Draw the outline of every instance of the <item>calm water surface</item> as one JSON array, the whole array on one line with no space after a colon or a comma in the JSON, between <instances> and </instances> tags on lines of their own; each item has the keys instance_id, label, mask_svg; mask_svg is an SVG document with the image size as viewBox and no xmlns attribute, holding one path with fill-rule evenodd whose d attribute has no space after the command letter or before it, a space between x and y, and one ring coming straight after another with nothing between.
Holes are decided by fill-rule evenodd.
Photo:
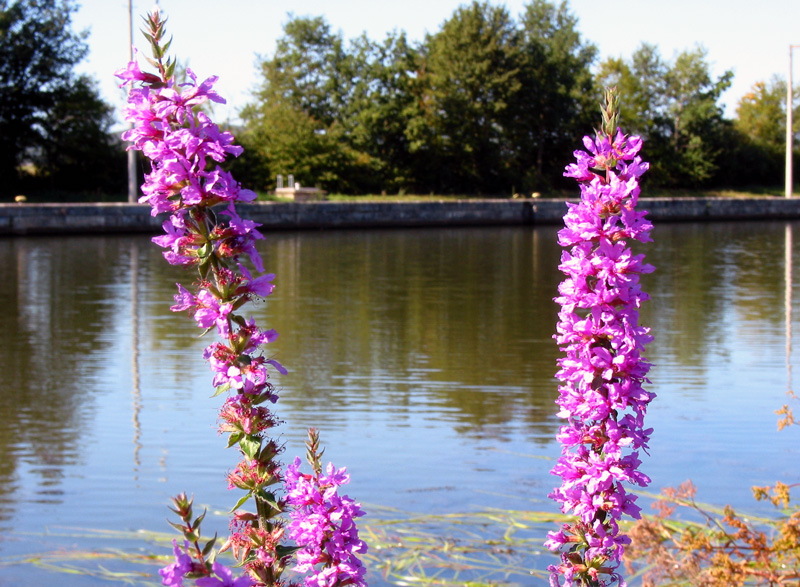
<instances>
[{"instance_id":1,"label":"calm water surface","mask_svg":"<svg viewBox=\"0 0 800 587\"><path fill-rule=\"evenodd\" d=\"M271 233L262 249L268 270L277 274L275 295L251 309L259 322L282 333L270 349L291 371L278 382L287 460L300 453L307 426L321 428L327 459L348 467L353 479L348 489L377 518L400 514L477 512L493 508L555 511L546 496L557 480L548 473L557 454L554 374L557 350L551 337L557 316L553 299L559 279L556 228L506 228ZM137 584L155 584L155 566L104 559L114 548L141 554L165 554L164 544L138 531L169 533L166 505L170 496L185 490L213 511L229 509L238 497L227 491L224 475L237 461L216 432L216 410L221 398L210 399L210 374L200 355L212 338L200 339L191 319L168 312L176 282L187 275L168 266L146 236L0 239L0 330L3 334L0 369L0 585L100 585L110 581L98 568L136 573ZM648 350L656 399L647 422L656 429L644 466L656 490L691 478L699 488L698 500L754 509L749 487L778 481L797 482L797 430L776 431L776 410L785 403L797 354L790 335L799 329L797 293L786 286L786 273L800 246L800 223L661 224L654 233L655 242L640 248L658 269L644 284L652 297L641 319L657 337ZM225 518L211 515L205 532L225 531ZM510 578L516 584L539 584L536 579ZM544 566L554 560L546 553L536 564ZM387 584L376 575L372 585Z\"/></svg>"}]
</instances>

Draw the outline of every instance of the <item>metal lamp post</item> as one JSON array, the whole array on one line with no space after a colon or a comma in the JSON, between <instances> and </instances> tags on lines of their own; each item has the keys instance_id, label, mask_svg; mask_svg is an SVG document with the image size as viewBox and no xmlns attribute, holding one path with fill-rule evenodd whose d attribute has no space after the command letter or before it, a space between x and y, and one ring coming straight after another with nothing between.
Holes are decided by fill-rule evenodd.
<instances>
[{"instance_id":1,"label":"metal lamp post","mask_svg":"<svg viewBox=\"0 0 800 587\"><path fill-rule=\"evenodd\" d=\"M128 203L135 203L138 199L136 164L136 152L132 149L127 151L128 175ZM132 0L128 0L129 18L129 61L133 61L134 56L133 47L133 11ZM128 92L131 91L132 85L128 85ZM132 122L130 128L134 128Z\"/></svg>"},{"instance_id":2,"label":"metal lamp post","mask_svg":"<svg viewBox=\"0 0 800 587\"><path fill-rule=\"evenodd\" d=\"M136 203L138 199L137 172L137 156L135 151L131 149L127 151L128 159L128 203ZM133 0L128 0L129 24L129 61L133 61L134 57L134 49L133 40L134 36L133 21ZM160 11L158 0L155 0L153 11L156 12ZM128 86L128 91L131 92L132 84ZM132 122L130 128L134 127Z\"/></svg>"},{"instance_id":3,"label":"metal lamp post","mask_svg":"<svg viewBox=\"0 0 800 587\"><path fill-rule=\"evenodd\" d=\"M785 175L785 198L791 198L793 193L793 108L793 67L792 63L793 53L793 49L800 48L800 45L790 45L789 50L789 64L787 88L786 103L786 152Z\"/></svg>"}]
</instances>

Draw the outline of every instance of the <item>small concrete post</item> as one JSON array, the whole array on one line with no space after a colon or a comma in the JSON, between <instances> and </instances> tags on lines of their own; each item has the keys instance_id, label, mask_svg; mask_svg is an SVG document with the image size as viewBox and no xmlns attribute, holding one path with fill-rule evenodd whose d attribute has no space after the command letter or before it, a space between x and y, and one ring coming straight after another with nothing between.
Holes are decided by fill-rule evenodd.
<instances>
[{"instance_id":1,"label":"small concrete post","mask_svg":"<svg viewBox=\"0 0 800 587\"><path fill-rule=\"evenodd\" d=\"M283 176L282 174L278 174L277 177L277 187L278 189L282 189L284 187L283 180Z\"/></svg>"}]
</instances>

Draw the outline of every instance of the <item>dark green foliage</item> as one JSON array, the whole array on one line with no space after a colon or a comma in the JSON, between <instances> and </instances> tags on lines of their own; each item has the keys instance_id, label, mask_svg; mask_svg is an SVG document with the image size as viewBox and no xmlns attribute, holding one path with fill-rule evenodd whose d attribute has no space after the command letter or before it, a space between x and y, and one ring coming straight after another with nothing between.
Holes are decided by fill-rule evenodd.
<instances>
[{"instance_id":1,"label":"dark green foliage","mask_svg":"<svg viewBox=\"0 0 800 587\"><path fill-rule=\"evenodd\" d=\"M244 112L245 130L238 136L250 154L235 164L245 183L254 179L257 189L272 187L276 175L292 173L304 185L318 185L330 191L448 193L510 195L513 190L535 190L557 183L577 138L586 133L596 105L590 69L596 51L593 46L583 43L565 3L557 6L543 0L534 0L518 23L502 8L478 1L461 7L438 30L416 46L409 43L403 33L392 33L380 44L363 36L346 45L322 18L291 18L273 56L261 62L262 86Z\"/></svg>"},{"instance_id":2,"label":"dark green foliage","mask_svg":"<svg viewBox=\"0 0 800 587\"><path fill-rule=\"evenodd\" d=\"M333 191L352 191L358 187L352 182L367 165L345 140L342 121L344 109L351 92L352 80L348 74L350 57L344 51L341 36L332 33L322 18L294 18L286 25L274 56L261 63L263 82L257 94L258 101L246 107L242 114L246 129L239 137L246 151L251 151L247 158L233 167L235 171L254 174L242 179L255 181L254 187L261 190L271 187L277 174L292 175L304 185L319 185Z\"/></svg>"},{"instance_id":3,"label":"dark green foliage","mask_svg":"<svg viewBox=\"0 0 800 587\"><path fill-rule=\"evenodd\" d=\"M512 106L521 88L518 34L505 8L474 2L458 9L435 35L428 37L423 56L425 67L425 88L422 98L424 109L420 112L424 124L415 126L415 143L430 151L438 172L428 180L432 190L439 192L509 193L510 185L508 158Z\"/></svg>"},{"instance_id":4,"label":"dark green foliage","mask_svg":"<svg viewBox=\"0 0 800 587\"><path fill-rule=\"evenodd\" d=\"M737 185L783 185L785 177L786 119L786 81L774 76L769 82L760 81L754 84L749 92L739 100L733 131L736 135L731 142L734 147L731 158L730 179ZM800 108L795 107L794 112L795 136L800 125Z\"/></svg>"},{"instance_id":5,"label":"dark green foliage","mask_svg":"<svg viewBox=\"0 0 800 587\"><path fill-rule=\"evenodd\" d=\"M533 0L526 8L521 18L519 43L521 63L520 72L520 90L513 108L512 142L516 147L515 159L516 185L524 191L544 191L550 187L564 185L562 174L565 165L569 163L581 137L590 132L597 117L602 92L595 85L590 69L596 57L597 50L595 46L582 40L577 28L577 18L569 12L567 2L563 1L557 5L546 0Z\"/></svg>"},{"instance_id":6,"label":"dark green foliage","mask_svg":"<svg viewBox=\"0 0 800 587\"><path fill-rule=\"evenodd\" d=\"M412 129L415 121L419 117L423 89L419 69L420 57L419 50L408 43L403 32L388 35L382 43L372 42L363 35L352 44L351 76L354 81L350 101L346 104L342 119L347 138L368 164L370 172L363 174L359 183L362 190L376 192L384 190L394 193L402 189L415 190L416 177L423 177L428 164L424 144L414 141Z\"/></svg>"},{"instance_id":7,"label":"dark green foliage","mask_svg":"<svg viewBox=\"0 0 800 587\"><path fill-rule=\"evenodd\" d=\"M7 197L22 190L44 190L106 192L113 191L124 192L125 178L124 152L119 142L110 138L107 132L112 122L111 109L100 98L94 83L85 77L75 75L72 68L86 56L85 33L72 33L70 15L77 7L68 0L0 0L0 137L0 195Z\"/></svg>"},{"instance_id":8,"label":"dark green foliage","mask_svg":"<svg viewBox=\"0 0 800 587\"><path fill-rule=\"evenodd\" d=\"M616 85L622 97L623 107L622 118L625 131L643 135L648 145L648 159L651 163L650 182L669 187L705 187L719 184L723 179L724 159L729 146L725 141L731 138L730 122L725 120L719 101L721 95L729 86L733 75L730 70L715 80L711 78L705 50L700 48L680 53L671 64L663 61L656 47L643 43L628 62L618 59L609 59L600 66L599 83L604 86Z\"/></svg>"},{"instance_id":9,"label":"dark green foliage","mask_svg":"<svg viewBox=\"0 0 800 587\"><path fill-rule=\"evenodd\" d=\"M119 138L111 135L108 131L112 123L112 109L100 99L93 82L81 76L64 93L53 106L49 113L47 135L37 156L32 157L39 174L38 187L70 192L93 192L107 194L123 194L126 187L126 158L124 148Z\"/></svg>"},{"instance_id":10,"label":"dark green foliage","mask_svg":"<svg viewBox=\"0 0 800 587\"><path fill-rule=\"evenodd\" d=\"M646 158L652 164L646 183L671 188L701 188L780 184L783 171L780 90L776 81L742 100L736 121L724 119L719 97L730 85L732 72L713 78L704 48L684 51L666 62L654 45L642 44L629 59L608 59L592 74L598 49L579 35L578 22L565 1L531 0L516 20L500 5L475 0L458 8L440 28L419 44L409 43L403 32L392 32L380 43L362 36L348 43L321 18L290 18L274 54L261 62L262 85L243 113L245 127L238 135L246 151L233 166L238 178L258 189L271 189L277 174L293 174L302 184L351 193L452 193L507 196L514 192L548 192L565 186L562 172L584 135L592 133L604 87L617 86L622 99L621 129L646 138Z\"/></svg>"}]
</instances>

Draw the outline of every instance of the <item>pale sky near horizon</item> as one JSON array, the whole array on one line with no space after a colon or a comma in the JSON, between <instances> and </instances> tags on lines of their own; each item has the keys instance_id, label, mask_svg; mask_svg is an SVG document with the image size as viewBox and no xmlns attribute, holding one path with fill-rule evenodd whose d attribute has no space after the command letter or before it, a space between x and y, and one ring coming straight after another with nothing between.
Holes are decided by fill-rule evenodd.
<instances>
[{"instance_id":1,"label":"pale sky near horizon","mask_svg":"<svg viewBox=\"0 0 800 587\"><path fill-rule=\"evenodd\" d=\"M743 0L569 0L569 9L578 19L578 27L584 39L598 46L600 61L608 57L629 57L643 41L656 45L664 59L671 60L679 51L704 46L715 78L730 68L735 72L731 88L721 97L727 116L733 118L738 100L758 81L768 81L774 74L786 78L789 66L789 45L800 44L800 0L763 0L756 4ZM158 0L162 11L168 16L167 31L174 36L173 53L182 61L187 61L200 79L218 74L217 91L228 100L228 106L215 109L216 121L235 120L241 107L248 102L258 81L257 56L271 56L290 13L299 16L321 16L348 41L364 33L371 39L380 41L393 29L404 30L411 41L422 41L427 33L435 33L465 0L404 0L400 2L357 0L291 0L280 3L268 0L224 0L191 0ZM78 69L97 78L103 98L120 108L124 103L123 93L117 87L113 72L127 63L129 43L127 0L79 0L81 6L73 20L74 31L89 29L90 54ZM153 8L154 0L133 0L136 32L133 43L149 56L143 37L139 34L140 16ZM527 0L492 1L505 6L514 18L522 12ZM794 50L794 84L800 83L800 48Z\"/></svg>"}]
</instances>

